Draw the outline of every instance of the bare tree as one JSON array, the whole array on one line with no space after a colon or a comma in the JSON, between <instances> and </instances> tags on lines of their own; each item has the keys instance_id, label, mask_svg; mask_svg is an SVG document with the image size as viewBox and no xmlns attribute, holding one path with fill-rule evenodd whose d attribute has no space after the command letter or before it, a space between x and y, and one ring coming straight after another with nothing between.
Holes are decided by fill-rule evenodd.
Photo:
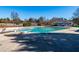
<instances>
[{"instance_id":1,"label":"bare tree","mask_svg":"<svg viewBox=\"0 0 79 59\"><path fill-rule=\"evenodd\" d=\"M73 14L73 18L79 18L79 8L77 8L75 12Z\"/></svg>"},{"instance_id":2,"label":"bare tree","mask_svg":"<svg viewBox=\"0 0 79 59\"><path fill-rule=\"evenodd\" d=\"M11 19L14 20L18 19L19 17L18 13L14 11L12 11L11 14Z\"/></svg>"},{"instance_id":3,"label":"bare tree","mask_svg":"<svg viewBox=\"0 0 79 59\"><path fill-rule=\"evenodd\" d=\"M75 12L73 14L73 20L74 24L79 25L79 8L77 8Z\"/></svg>"},{"instance_id":4,"label":"bare tree","mask_svg":"<svg viewBox=\"0 0 79 59\"><path fill-rule=\"evenodd\" d=\"M17 24L20 23L21 19L20 21L19 14L17 12L13 11L11 13L11 18L14 22L15 23Z\"/></svg>"}]
</instances>

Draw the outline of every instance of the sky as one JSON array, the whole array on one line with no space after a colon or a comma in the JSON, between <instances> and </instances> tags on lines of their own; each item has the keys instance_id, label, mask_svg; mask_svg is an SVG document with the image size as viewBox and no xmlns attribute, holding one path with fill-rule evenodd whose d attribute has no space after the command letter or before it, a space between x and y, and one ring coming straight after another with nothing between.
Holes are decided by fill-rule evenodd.
<instances>
[{"instance_id":1,"label":"sky","mask_svg":"<svg viewBox=\"0 0 79 59\"><path fill-rule=\"evenodd\" d=\"M74 13L76 9L79 8L79 6L0 6L0 18L3 18L10 17L12 11L14 11L18 13L20 18L23 19L27 19L31 17L34 18L39 18L41 16L46 17L47 20L47 18L50 19L53 17L63 17L68 19L72 17L73 15L73 11Z\"/></svg>"}]
</instances>

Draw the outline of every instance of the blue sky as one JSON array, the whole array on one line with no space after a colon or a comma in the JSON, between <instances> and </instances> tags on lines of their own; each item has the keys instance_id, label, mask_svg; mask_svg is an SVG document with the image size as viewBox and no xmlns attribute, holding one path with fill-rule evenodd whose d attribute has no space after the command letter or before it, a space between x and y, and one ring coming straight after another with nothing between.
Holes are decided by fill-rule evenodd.
<instances>
[{"instance_id":1,"label":"blue sky","mask_svg":"<svg viewBox=\"0 0 79 59\"><path fill-rule=\"evenodd\" d=\"M0 6L0 19L2 16L2 18L6 17L10 17L11 11L15 11L20 15L18 16L22 19L27 19L31 17L36 18L41 17L39 16L43 16L50 19L50 18L54 17L58 17L71 18L73 14L73 12L79 7L77 6Z\"/></svg>"}]
</instances>

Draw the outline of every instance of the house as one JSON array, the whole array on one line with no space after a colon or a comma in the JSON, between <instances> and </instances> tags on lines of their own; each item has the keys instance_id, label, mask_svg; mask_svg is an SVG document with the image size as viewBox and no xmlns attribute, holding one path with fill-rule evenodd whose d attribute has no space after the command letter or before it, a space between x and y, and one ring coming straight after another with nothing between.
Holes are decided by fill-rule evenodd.
<instances>
[{"instance_id":1,"label":"house","mask_svg":"<svg viewBox=\"0 0 79 59\"><path fill-rule=\"evenodd\" d=\"M72 26L72 24L67 22L59 22L58 21L57 26Z\"/></svg>"},{"instance_id":2,"label":"house","mask_svg":"<svg viewBox=\"0 0 79 59\"><path fill-rule=\"evenodd\" d=\"M72 20L67 20L63 18L54 18L50 21L53 25L60 26L72 26L73 24Z\"/></svg>"}]
</instances>

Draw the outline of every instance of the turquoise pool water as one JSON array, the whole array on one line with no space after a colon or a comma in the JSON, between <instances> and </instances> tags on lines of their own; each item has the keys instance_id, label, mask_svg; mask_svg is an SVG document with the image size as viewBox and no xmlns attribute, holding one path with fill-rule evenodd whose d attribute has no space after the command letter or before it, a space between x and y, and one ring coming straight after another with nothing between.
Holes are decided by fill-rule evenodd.
<instances>
[{"instance_id":1,"label":"turquoise pool water","mask_svg":"<svg viewBox=\"0 0 79 59\"><path fill-rule=\"evenodd\" d=\"M59 30L65 29L66 28L56 27L35 27L31 29L21 29L20 32L26 32L39 33L50 33L54 31Z\"/></svg>"}]
</instances>

